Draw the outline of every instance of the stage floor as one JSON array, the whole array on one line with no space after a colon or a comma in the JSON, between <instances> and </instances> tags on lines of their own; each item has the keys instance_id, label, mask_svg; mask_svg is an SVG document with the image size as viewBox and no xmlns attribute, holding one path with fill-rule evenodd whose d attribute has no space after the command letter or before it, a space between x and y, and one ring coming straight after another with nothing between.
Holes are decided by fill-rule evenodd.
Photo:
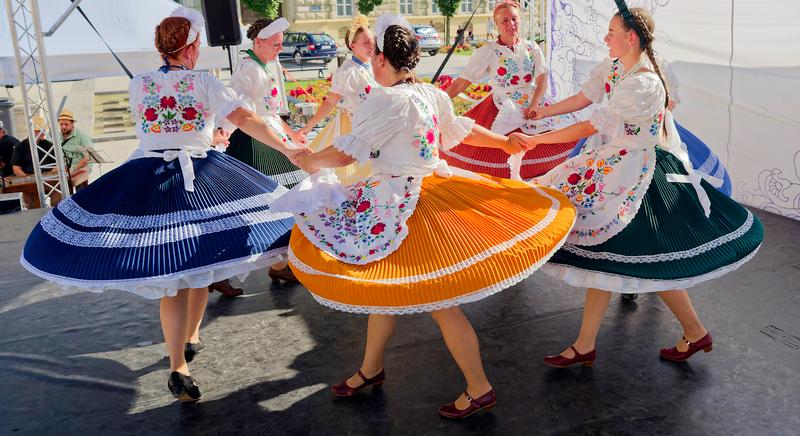
<instances>
[{"instance_id":1,"label":"stage floor","mask_svg":"<svg viewBox=\"0 0 800 436\"><path fill-rule=\"evenodd\" d=\"M494 410L459 423L438 418L437 407L456 398L465 386L430 315L403 316L386 356L387 381L383 388L348 399L333 399L326 387L353 373L361 362L367 317L336 312L317 305L302 286L274 286L264 272L251 275L244 284L246 295L231 300L212 295L201 333L207 347L191 366L206 395L200 403L189 407L174 403L166 387L168 368L158 317L158 304L123 292L100 294L58 292L22 268L18 261L23 242L43 211L35 210L0 217L0 434L385 434L760 434L765 435L798 434L800 419L800 222L756 210L765 227L766 238L759 254L738 271L693 289L691 293L697 311L715 339L713 353L701 353L682 365L659 360L658 349L673 345L681 335L680 326L656 295L644 295L631 304L614 296L598 341L598 357L593 368L551 369L540 362L544 355L559 352L574 339L580 324L583 292L537 274L498 295L463 307L479 334L487 371L499 399Z\"/></svg>"}]
</instances>

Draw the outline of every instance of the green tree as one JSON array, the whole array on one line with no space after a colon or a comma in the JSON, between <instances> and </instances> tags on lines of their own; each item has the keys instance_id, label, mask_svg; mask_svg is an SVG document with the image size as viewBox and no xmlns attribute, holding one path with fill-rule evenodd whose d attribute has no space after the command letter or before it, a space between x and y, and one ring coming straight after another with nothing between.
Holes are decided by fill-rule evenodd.
<instances>
[{"instance_id":1,"label":"green tree","mask_svg":"<svg viewBox=\"0 0 800 436\"><path fill-rule=\"evenodd\" d=\"M251 10L260 15L267 18L274 19L277 17L280 8L281 0L241 0L242 3Z\"/></svg>"},{"instance_id":2,"label":"green tree","mask_svg":"<svg viewBox=\"0 0 800 436\"><path fill-rule=\"evenodd\" d=\"M451 44L450 35L450 20L452 16L454 16L461 3L461 0L434 0L437 5L441 14L445 17L445 39L448 45Z\"/></svg>"},{"instance_id":3,"label":"green tree","mask_svg":"<svg viewBox=\"0 0 800 436\"><path fill-rule=\"evenodd\" d=\"M381 5L383 0L357 0L357 8L360 13L367 15L374 10L377 6Z\"/></svg>"}]
</instances>

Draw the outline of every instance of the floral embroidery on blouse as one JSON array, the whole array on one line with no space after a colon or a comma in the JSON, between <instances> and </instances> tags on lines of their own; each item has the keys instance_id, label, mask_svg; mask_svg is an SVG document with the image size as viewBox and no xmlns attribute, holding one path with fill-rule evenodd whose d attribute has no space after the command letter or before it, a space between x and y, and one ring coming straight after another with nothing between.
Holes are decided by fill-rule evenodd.
<instances>
[{"instance_id":1,"label":"floral embroidery on blouse","mask_svg":"<svg viewBox=\"0 0 800 436\"><path fill-rule=\"evenodd\" d=\"M317 228L306 213L298 213L321 244L325 245L329 251L340 258L358 262L365 257L360 254L353 254L342 251L337 247L352 242L361 247L369 247L368 255L373 255L387 251L395 244L397 237L403 230L402 224L413 210L407 206L413 198L412 193L415 178L408 176L398 205L392 200L381 202L376 198L375 188L382 183L382 179L368 179L357 182L351 189L354 195L336 208L329 207L315 217L324 229ZM332 231L330 239L326 236Z\"/></svg>"},{"instance_id":2,"label":"floral embroidery on blouse","mask_svg":"<svg viewBox=\"0 0 800 436\"><path fill-rule=\"evenodd\" d=\"M658 134L664 114L664 111L659 111L659 113L655 114L652 120L652 122L649 128L649 133L651 136L655 136ZM641 131L641 127L634 123L624 122L624 131L626 135L638 135Z\"/></svg>"},{"instance_id":3,"label":"floral embroidery on blouse","mask_svg":"<svg viewBox=\"0 0 800 436\"><path fill-rule=\"evenodd\" d=\"M372 87L371 85L367 85L363 90L358 93L358 96L362 103L365 101L371 91Z\"/></svg>"},{"instance_id":4,"label":"floral embroidery on blouse","mask_svg":"<svg viewBox=\"0 0 800 436\"><path fill-rule=\"evenodd\" d=\"M201 130L205 128L207 115L203 104L195 99L189 92L194 90L194 74L188 74L171 86L177 94L176 96L161 95L161 85L157 84L150 75L142 76L143 84L143 90L146 94L137 106L137 115L141 122L141 129L143 133L173 133L183 131Z\"/></svg>"},{"instance_id":5,"label":"floral embroidery on blouse","mask_svg":"<svg viewBox=\"0 0 800 436\"><path fill-rule=\"evenodd\" d=\"M277 113L280 109L281 103L281 95L277 87L273 86L271 90L267 94L264 98L265 104L266 109L271 112Z\"/></svg>"},{"instance_id":6,"label":"floral embroidery on blouse","mask_svg":"<svg viewBox=\"0 0 800 436\"><path fill-rule=\"evenodd\" d=\"M433 157L438 156L438 140L440 132L438 126L438 120L436 116L432 114L430 109L417 95L413 94L410 97L411 99L423 115L423 126L414 137L414 141L412 142L412 146L419 149L419 156L426 160L431 160Z\"/></svg>"},{"instance_id":7,"label":"floral embroidery on blouse","mask_svg":"<svg viewBox=\"0 0 800 436\"><path fill-rule=\"evenodd\" d=\"M534 70L534 63L533 58L532 49L528 44L527 49L527 54L523 60L521 65L514 59L508 56L498 49L494 49L495 56L498 58L498 65L494 78L497 85L501 87L511 87L529 83L533 80Z\"/></svg>"},{"instance_id":8,"label":"floral embroidery on blouse","mask_svg":"<svg viewBox=\"0 0 800 436\"><path fill-rule=\"evenodd\" d=\"M607 77L605 84L605 89L606 93L610 93L613 88L617 83L620 77L619 70L619 66L620 62L619 59L612 60L611 69Z\"/></svg>"}]
</instances>

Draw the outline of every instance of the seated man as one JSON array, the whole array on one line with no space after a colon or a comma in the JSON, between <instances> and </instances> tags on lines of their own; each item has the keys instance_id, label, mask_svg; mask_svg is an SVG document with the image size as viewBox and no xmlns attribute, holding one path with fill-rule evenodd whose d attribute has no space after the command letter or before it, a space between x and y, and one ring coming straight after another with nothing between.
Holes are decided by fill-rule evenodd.
<instances>
[{"instance_id":1,"label":"seated man","mask_svg":"<svg viewBox=\"0 0 800 436\"><path fill-rule=\"evenodd\" d=\"M20 177L30 176L34 174L34 167L31 155L30 144L29 142L30 138L27 138L15 146L12 154L11 163L14 175ZM39 116L34 116L32 120L33 122L34 136L39 147L46 149L51 149L54 145L45 138L44 130L45 126L45 120ZM48 156L42 163L42 165L53 165L55 162L54 158ZM40 149L38 153L40 159L45 158L45 152ZM48 171L50 168L43 168L43 173ZM52 171L57 171L57 168L52 168Z\"/></svg>"},{"instance_id":2,"label":"seated man","mask_svg":"<svg viewBox=\"0 0 800 436\"><path fill-rule=\"evenodd\" d=\"M0 121L0 176L5 177L14 176L11 163L11 160L14 148L19 142L16 138L8 134L3 125L2 121Z\"/></svg>"},{"instance_id":3,"label":"seated man","mask_svg":"<svg viewBox=\"0 0 800 436\"><path fill-rule=\"evenodd\" d=\"M92 144L90 137L75 127L75 119L72 111L65 109L58 117L59 125L62 137L62 142L61 146L65 159L65 163L71 173L79 169L86 168L87 172L91 172L92 167L89 155L86 151ZM88 180L76 186L76 190L82 189L88 185Z\"/></svg>"}]
</instances>

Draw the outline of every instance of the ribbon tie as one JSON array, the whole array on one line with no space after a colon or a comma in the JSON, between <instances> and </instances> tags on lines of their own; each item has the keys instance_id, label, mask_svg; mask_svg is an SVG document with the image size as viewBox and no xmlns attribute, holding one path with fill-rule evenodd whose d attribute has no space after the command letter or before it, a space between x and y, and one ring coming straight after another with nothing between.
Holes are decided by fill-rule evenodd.
<instances>
[{"instance_id":1,"label":"ribbon tie","mask_svg":"<svg viewBox=\"0 0 800 436\"><path fill-rule=\"evenodd\" d=\"M161 157L167 162L171 162L177 158L180 166L184 181L184 187L186 191L194 192L194 181L195 177L192 158L207 158L207 148L201 149L172 150L156 151L146 151L144 157Z\"/></svg>"}]
</instances>

